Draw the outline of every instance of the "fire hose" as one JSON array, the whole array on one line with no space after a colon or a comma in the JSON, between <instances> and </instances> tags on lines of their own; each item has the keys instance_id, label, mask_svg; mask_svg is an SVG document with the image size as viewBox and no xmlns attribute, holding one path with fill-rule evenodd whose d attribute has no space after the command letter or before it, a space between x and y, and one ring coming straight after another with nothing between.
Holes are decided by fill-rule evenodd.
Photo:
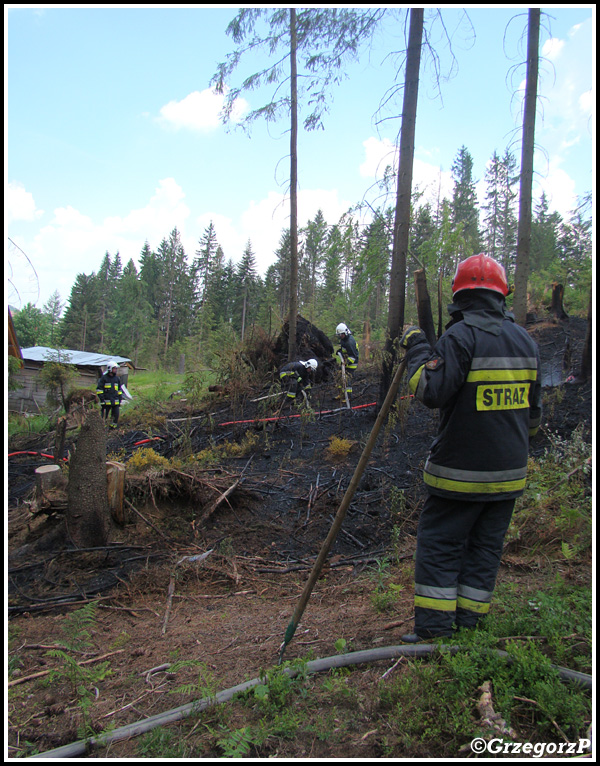
<instances>
[{"instance_id":1,"label":"fire hose","mask_svg":"<svg viewBox=\"0 0 600 766\"><path fill-rule=\"evenodd\" d=\"M143 734L159 726L164 726L180 720L190 715L199 713L214 705L229 701L237 694L243 693L260 684L265 683L265 677L260 677L240 684L209 697L186 704L134 723L30 757L33 758L70 758L85 754L95 747L105 747L115 742ZM346 667L363 663L394 659L401 657L422 657L446 650L454 654L465 649L464 647L429 644L381 647L323 658L308 662L303 668L308 673L324 672L334 668ZM552 666L563 680L580 685L584 689L592 690L592 676L557 666ZM294 678L302 670L292 667L285 667L281 671ZM493 650L499 656L511 661L510 657L505 651Z\"/></svg>"}]
</instances>

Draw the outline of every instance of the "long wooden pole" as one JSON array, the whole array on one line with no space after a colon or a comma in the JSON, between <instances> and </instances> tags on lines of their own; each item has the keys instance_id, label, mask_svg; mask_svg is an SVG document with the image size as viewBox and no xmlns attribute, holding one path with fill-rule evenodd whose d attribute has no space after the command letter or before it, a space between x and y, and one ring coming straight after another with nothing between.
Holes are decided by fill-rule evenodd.
<instances>
[{"instance_id":1,"label":"long wooden pole","mask_svg":"<svg viewBox=\"0 0 600 766\"><path fill-rule=\"evenodd\" d=\"M312 591L317 580L328 553L342 525L344 518L378 437L381 427L385 421L391 406L396 397L401 379L406 367L406 358L404 358L399 365L378 415L366 445L360 458L351 481L342 500L331 528L327 537L323 544L302 594L286 630L283 642L280 647L279 660L280 665L286 647L293 637Z\"/></svg>"}]
</instances>

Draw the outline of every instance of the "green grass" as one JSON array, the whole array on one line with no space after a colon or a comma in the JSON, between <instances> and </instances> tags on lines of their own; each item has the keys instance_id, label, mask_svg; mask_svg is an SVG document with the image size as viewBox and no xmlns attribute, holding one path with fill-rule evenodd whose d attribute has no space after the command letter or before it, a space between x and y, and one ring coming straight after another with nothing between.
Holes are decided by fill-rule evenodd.
<instances>
[{"instance_id":1,"label":"green grass","mask_svg":"<svg viewBox=\"0 0 600 766\"><path fill-rule=\"evenodd\" d=\"M25 433L29 434L33 433L38 434L42 434L47 432L53 428L53 420L49 417L43 414L27 416L14 413L8 413L7 426L8 437L10 438L16 435Z\"/></svg>"},{"instance_id":2,"label":"green grass","mask_svg":"<svg viewBox=\"0 0 600 766\"><path fill-rule=\"evenodd\" d=\"M132 396L160 401L167 401L171 395L177 391L181 391L183 387L185 376L164 371L139 371L130 375L128 379L127 387Z\"/></svg>"}]
</instances>

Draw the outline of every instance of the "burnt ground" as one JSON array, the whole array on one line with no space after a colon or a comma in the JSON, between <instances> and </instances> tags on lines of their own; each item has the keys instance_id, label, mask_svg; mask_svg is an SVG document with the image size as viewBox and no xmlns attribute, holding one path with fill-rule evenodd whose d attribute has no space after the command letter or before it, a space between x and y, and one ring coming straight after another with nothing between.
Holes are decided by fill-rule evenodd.
<instances>
[{"instance_id":1,"label":"burnt ground","mask_svg":"<svg viewBox=\"0 0 600 766\"><path fill-rule=\"evenodd\" d=\"M315 386L310 394L314 415L285 409L289 417L275 421L280 399L251 400L268 394L266 389L241 398L222 394L197 413L177 402L146 431L121 428L109 434L107 456L125 462L140 448L150 446L166 459L212 449L214 462L191 467L189 460L179 466L136 474L128 470L126 489L127 525L114 528L107 548L75 551L71 545L39 545L61 521L60 500L40 515L32 514L33 472L52 451L53 437L20 436L9 445L9 478L7 603L14 689L8 707L9 754L49 750L77 739L78 708L68 694L29 676L54 667L46 653L48 645L64 641L65 616L93 599L99 606L91 638L93 652L110 655L111 676L103 680L91 716L97 732L131 723L191 701L189 696L169 693L186 681L185 671L169 675L168 668L176 659L201 661L213 675L218 691L243 682L276 664L284 634L376 419L377 377L364 362L355 377L351 411L335 398L336 388L330 382ZM399 635L412 628L412 561L418 512L424 498L420 472L436 429L437 416L409 398L405 389L395 412L382 431L294 637L285 650L285 659L334 655L335 640L343 637L354 650L397 644ZM587 323L573 317L566 322L542 322L528 328L540 347L545 387L545 425L530 449L540 455L557 435L565 439L582 423L587 441L592 439L592 382L559 385L578 367ZM375 573L393 552L395 583L405 586L391 613L374 608ZM134 741L120 743L90 757L136 757ZM314 753L324 757L373 755L366 746L349 752L347 741L338 753L334 747ZM499 578L532 578L532 573L503 566ZM212 550L201 563L187 558ZM214 502L235 484L232 492L213 509Z\"/></svg>"}]
</instances>

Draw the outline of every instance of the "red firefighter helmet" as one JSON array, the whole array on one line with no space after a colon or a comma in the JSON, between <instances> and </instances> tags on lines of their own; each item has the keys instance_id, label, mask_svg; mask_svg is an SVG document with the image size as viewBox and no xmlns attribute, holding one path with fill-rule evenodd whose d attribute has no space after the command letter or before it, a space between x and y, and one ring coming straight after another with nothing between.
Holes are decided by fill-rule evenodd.
<instances>
[{"instance_id":1,"label":"red firefighter helmet","mask_svg":"<svg viewBox=\"0 0 600 766\"><path fill-rule=\"evenodd\" d=\"M472 256L459 263L451 285L453 294L466 289L487 289L500 293L505 297L509 294L509 290L504 267L496 261L482 253Z\"/></svg>"}]
</instances>

